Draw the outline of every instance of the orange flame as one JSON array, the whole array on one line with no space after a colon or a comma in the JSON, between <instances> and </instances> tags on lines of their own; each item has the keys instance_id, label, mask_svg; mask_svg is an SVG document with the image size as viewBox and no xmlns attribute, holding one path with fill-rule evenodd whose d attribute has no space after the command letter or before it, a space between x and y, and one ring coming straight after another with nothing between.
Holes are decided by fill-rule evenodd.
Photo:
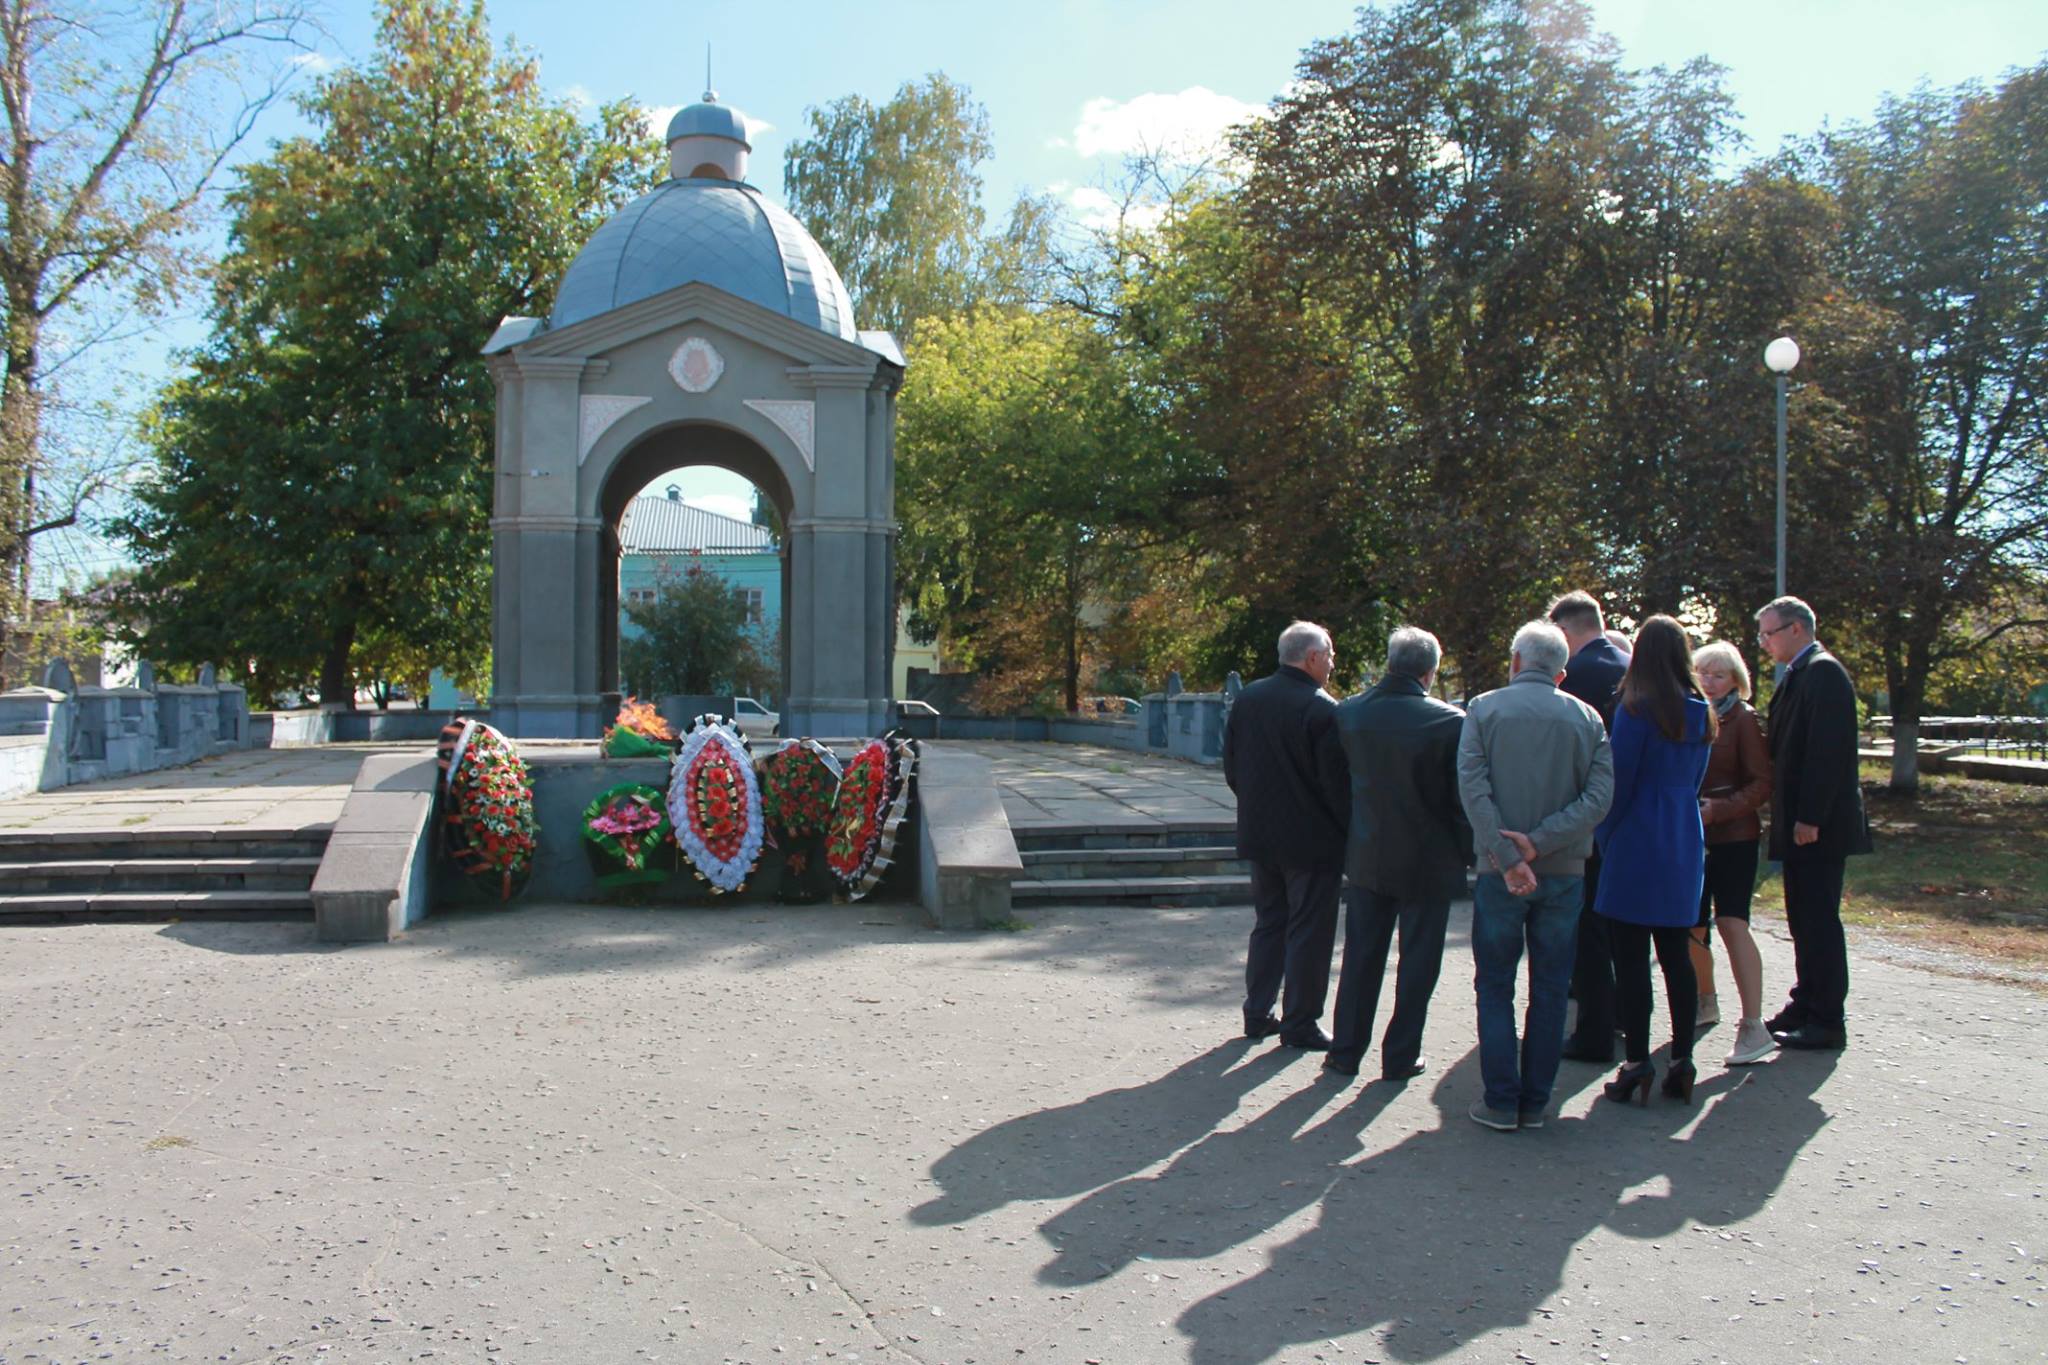
<instances>
[{"instance_id":1,"label":"orange flame","mask_svg":"<svg viewBox=\"0 0 2048 1365\"><path fill-rule=\"evenodd\" d=\"M661 740L672 740L677 736L668 722L660 716L654 704L628 696L624 700L614 723L646 738Z\"/></svg>"}]
</instances>

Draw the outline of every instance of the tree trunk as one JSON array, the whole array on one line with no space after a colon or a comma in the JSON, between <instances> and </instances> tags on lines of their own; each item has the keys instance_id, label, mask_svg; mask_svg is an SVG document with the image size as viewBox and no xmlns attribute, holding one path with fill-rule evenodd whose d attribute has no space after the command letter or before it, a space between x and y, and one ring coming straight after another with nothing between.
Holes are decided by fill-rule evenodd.
<instances>
[{"instance_id":1,"label":"tree trunk","mask_svg":"<svg viewBox=\"0 0 2048 1365\"><path fill-rule=\"evenodd\" d=\"M1071 714L1079 711L1078 690L1079 661L1078 652L1079 612L1076 551L1070 546L1067 557L1065 580L1064 627L1065 644L1064 675L1065 709Z\"/></svg>"},{"instance_id":2,"label":"tree trunk","mask_svg":"<svg viewBox=\"0 0 2048 1365\"><path fill-rule=\"evenodd\" d=\"M352 617L337 627L322 662L318 683L322 710L355 710L353 680L349 664L356 627L356 620Z\"/></svg>"},{"instance_id":3,"label":"tree trunk","mask_svg":"<svg viewBox=\"0 0 2048 1365\"><path fill-rule=\"evenodd\" d=\"M1929 670L1929 649L1919 641L1907 640L1900 652L1898 666L1888 669L1892 727L1892 751L1888 789L1908 796L1918 792L1918 736L1924 709L1925 686Z\"/></svg>"}]
</instances>

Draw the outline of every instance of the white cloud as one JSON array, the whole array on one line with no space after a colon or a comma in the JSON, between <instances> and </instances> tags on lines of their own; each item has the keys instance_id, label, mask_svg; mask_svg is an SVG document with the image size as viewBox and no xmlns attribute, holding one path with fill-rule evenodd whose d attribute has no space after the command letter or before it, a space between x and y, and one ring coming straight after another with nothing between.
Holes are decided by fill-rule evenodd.
<instances>
[{"instance_id":1,"label":"white cloud","mask_svg":"<svg viewBox=\"0 0 2048 1365\"><path fill-rule=\"evenodd\" d=\"M1136 202L1125 205L1101 187L1055 184L1051 191L1066 202L1077 225L1089 231L1112 231L1120 227L1147 232L1157 226L1167 215L1168 205L1156 202Z\"/></svg>"},{"instance_id":2,"label":"white cloud","mask_svg":"<svg viewBox=\"0 0 2048 1365\"><path fill-rule=\"evenodd\" d=\"M322 53L309 51L299 54L292 58L290 64L299 70L316 76L325 74L333 70L337 64L332 58Z\"/></svg>"},{"instance_id":3,"label":"white cloud","mask_svg":"<svg viewBox=\"0 0 2048 1365\"><path fill-rule=\"evenodd\" d=\"M752 507L751 500L736 496L720 494L698 494L687 497L685 501L690 505L745 522L751 521Z\"/></svg>"},{"instance_id":4,"label":"white cloud","mask_svg":"<svg viewBox=\"0 0 2048 1365\"><path fill-rule=\"evenodd\" d=\"M579 84L572 84L563 91L563 98L580 113L596 107L597 101L587 88Z\"/></svg>"},{"instance_id":5,"label":"white cloud","mask_svg":"<svg viewBox=\"0 0 2048 1365\"><path fill-rule=\"evenodd\" d=\"M1226 129L1250 118L1266 116L1266 107L1248 103L1198 85L1176 93L1149 92L1124 101L1099 96L1084 103L1073 136L1073 146L1082 156L1123 155L1151 152L1182 161L1210 159L1223 152Z\"/></svg>"}]
</instances>

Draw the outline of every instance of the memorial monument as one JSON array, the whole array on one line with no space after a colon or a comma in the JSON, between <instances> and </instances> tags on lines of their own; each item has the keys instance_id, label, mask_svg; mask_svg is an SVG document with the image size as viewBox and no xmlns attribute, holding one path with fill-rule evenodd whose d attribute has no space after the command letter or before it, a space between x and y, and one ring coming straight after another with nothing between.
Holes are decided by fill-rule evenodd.
<instances>
[{"instance_id":1,"label":"memorial monument","mask_svg":"<svg viewBox=\"0 0 2048 1365\"><path fill-rule=\"evenodd\" d=\"M485 348L497 392L493 534L493 722L520 737L596 737L617 708L619 521L635 493L668 470L694 464L720 466L753 481L783 518L783 734L851 737L887 727L894 627L894 420L904 358L889 333L858 331L840 275L803 226L746 182L749 147L745 117L709 92L677 113L667 129L670 178L623 208L593 235L565 273L548 319L506 318Z\"/></svg>"}]
</instances>

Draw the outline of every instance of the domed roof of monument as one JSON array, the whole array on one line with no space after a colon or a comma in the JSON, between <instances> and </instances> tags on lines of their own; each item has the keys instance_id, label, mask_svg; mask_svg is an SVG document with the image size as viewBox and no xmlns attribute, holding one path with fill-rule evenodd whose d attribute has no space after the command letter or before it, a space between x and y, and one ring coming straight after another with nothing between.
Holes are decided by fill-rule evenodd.
<instances>
[{"instance_id":1,"label":"domed roof of monument","mask_svg":"<svg viewBox=\"0 0 2048 1365\"><path fill-rule=\"evenodd\" d=\"M725 137L750 146L746 118L740 111L717 102L716 92L707 90L700 101L684 107L673 116L665 136L665 142L673 142L679 138L689 136Z\"/></svg>"},{"instance_id":2,"label":"domed roof of monument","mask_svg":"<svg viewBox=\"0 0 2048 1365\"><path fill-rule=\"evenodd\" d=\"M692 141L710 137L739 144L713 164L695 166L696 174L676 174L620 210L591 237L563 275L548 326L561 328L689 283L704 283L859 345L850 299L839 274L803 225L745 181L746 119L739 111L715 102L709 91L704 102L683 108L667 129L674 174L699 159L690 149L719 146Z\"/></svg>"}]
</instances>

